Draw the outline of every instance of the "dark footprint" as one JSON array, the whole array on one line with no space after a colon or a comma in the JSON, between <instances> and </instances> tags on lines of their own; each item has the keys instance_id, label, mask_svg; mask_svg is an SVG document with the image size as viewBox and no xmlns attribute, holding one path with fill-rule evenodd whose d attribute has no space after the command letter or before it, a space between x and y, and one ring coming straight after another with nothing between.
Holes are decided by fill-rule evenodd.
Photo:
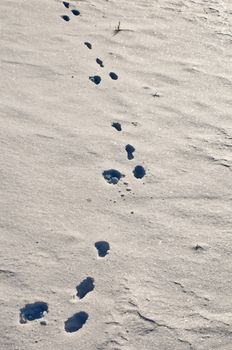
<instances>
[{"instance_id":1,"label":"dark footprint","mask_svg":"<svg viewBox=\"0 0 232 350\"><path fill-rule=\"evenodd\" d=\"M47 312L48 314L48 304L44 302L37 302L30 304L26 304L25 307L20 309L20 323L26 323L27 321L31 321L42 318Z\"/></svg>"},{"instance_id":2,"label":"dark footprint","mask_svg":"<svg viewBox=\"0 0 232 350\"><path fill-rule=\"evenodd\" d=\"M117 74L116 74L112 72L110 72L109 75L110 76L112 80L117 80L118 78Z\"/></svg>"},{"instance_id":3,"label":"dark footprint","mask_svg":"<svg viewBox=\"0 0 232 350\"><path fill-rule=\"evenodd\" d=\"M146 172L144 168L142 168L144 167L139 165L135 167L133 171L134 176L138 179L139 179L143 178L146 174Z\"/></svg>"},{"instance_id":4,"label":"dark footprint","mask_svg":"<svg viewBox=\"0 0 232 350\"><path fill-rule=\"evenodd\" d=\"M92 277L88 277L80 283L76 288L77 292L77 295L79 298L80 299L84 298L89 292L93 291L95 287L94 283L94 279Z\"/></svg>"},{"instance_id":5,"label":"dark footprint","mask_svg":"<svg viewBox=\"0 0 232 350\"><path fill-rule=\"evenodd\" d=\"M76 16L80 15L80 12L77 10L73 9L71 12L74 13L72 14Z\"/></svg>"},{"instance_id":6,"label":"dark footprint","mask_svg":"<svg viewBox=\"0 0 232 350\"><path fill-rule=\"evenodd\" d=\"M64 15L60 17L62 18L62 19L68 22L69 20L70 22L70 20L69 16L65 15Z\"/></svg>"},{"instance_id":7,"label":"dark footprint","mask_svg":"<svg viewBox=\"0 0 232 350\"><path fill-rule=\"evenodd\" d=\"M101 81L101 77L99 76L90 76L89 79L94 83L97 85L99 85Z\"/></svg>"},{"instance_id":8,"label":"dark footprint","mask_svg":"<svg viewBox=\"0 0 232 350\"><path fill-rule=\"evenodd\" d=\"M86 322L89 316L86 312L82 311L75 314L71 317L69 318L65 321L65 325L64 327L66 332L70 333L75 332L82 328L83 326Z\"/></svg>"},{"instance_id":9,"label":"dark footprint","mask_svg":"<svg viewBox=\"0 0 232 350\"><path fill-rule=\"evenodd\" d=\"M113 122L112 124L112 128L113 127L118 131L122 131L122 129L121 124L117 122Z\"/></svg>"},{"instance_id":10,"label":"dark footprint","mask_svg":"<svg viewBox=\"0 0 232 350\"><path fill-rule=\"evenodd\" d=\"M87 46L87 48L92 49L92 47L91 43L87 42L83 42L85 43L83 44Z\"/></svg>"},{"instance_id":11,"label":"dark footprint","mask_svg":"<svg viewBox=\"0 0 232 350\"><path fill-rule=\"evenodd\" d=\"M115 169L108 169L110 170L105 170L102 174L106 181L111 184L117 184L120 179L125 176L126 175L124 175L117 170Z\"/></svg>"},{"instance_id":12,"label":"dark footprint","mask_svg":"<svg viewBox=\"0 0 232 350\"><path fill-rule=\"evenodd\" d=\"M133 153L135 152L135 149L132 145L128 144L125 146L125 149L127 153L128 160L132 160L134 157Z\"/></svg>"},{"instance_id":13,"label":"dark footprint","mask_svg":"<svg viewBox=\"0 0 232 350\"><path fill-rule=\"evenodd\" d=\"M110 246L108 242L104 241L99 241L95 243L95 246L98 251L99 258L100 257L105 257L108 253L109 249L110 251Z\"/></svg>"},{"instance_id":14,"label":"dark footprint","mask_svg":"<svg viewBox=\"0 0 232 350\"><path fill-rule=\"evenodd\" d=\"M104 67L103 62L103 61L98 58L97 57L96 62L101 66L99 67Z\"/></svg>"},{"instance_id":15,"label":"dark footprint","mask_svg":"<svg viewBox=\"0 0 232 350\"><path fill-rule=\"evenodd\" d=\"M69 3L64 1L63 4L66 8L69 8L70 3L69 5Z\"/></svg>"}]
</instances>

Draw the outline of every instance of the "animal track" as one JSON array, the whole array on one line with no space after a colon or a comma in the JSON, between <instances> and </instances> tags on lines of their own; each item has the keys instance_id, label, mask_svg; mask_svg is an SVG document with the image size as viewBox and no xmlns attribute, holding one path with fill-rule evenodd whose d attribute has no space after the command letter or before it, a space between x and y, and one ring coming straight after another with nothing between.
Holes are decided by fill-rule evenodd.
<instances>
[{"instance_id":1,"label":"animal track","mask_svg":"<svg viewBox=\"0 0 232 350\"><path fill-rule=\"evenodd\" d=\"M135 149L132 145L128 144L125 146L125 149L127 153L128 160L132 160L134 157L133 153L135 152Z\"/></svg>"},{"instance_id":2,"label":"animal track","mask_svg":"<svg viewBox=\"0 0 232 350\"><path fill-rule=\"evenodd\" d=\"M122 131L122 129L121 124L117 122L113 122L112 124L112 128L113 127L118 131Z\"/></svg>"},{"instance_id":3,"label":"animal track","mask_svg":"<svg viewBox=\"0 0 232 350\"><path fill-rule=\"evenodd\" d=\"M20 323L26 323L27 321L31 321L42 318L47 312L48 314L48 304L44 302L34 302L36 303L27 304L22 308L20 310Z\"/></svg>"},{"instance_id":4,"label":"animal track","mask_svg":"<svg viewBox=\"0 0 232 350\"><path fill-rule=\"evenodd\" d=\"M115 73L114 72L110 72L109 75L110 76L112 80L117 80L118 79L118 75Z\"/></svg>"},{"instance_id":5,"label":"animal track","mask_svg":"<svg viewBox=\"0 0 232 350\"><path fill-rule=\"evenodd\" d=\"M61 18L67 22L71 20L70 19L69 16L65 15L62 15Z\"/></svg>"},{"instance_id":6,"label":"animal track","mask_svg":"<svg viewBox=\"0 0 232 350\"><path fill-rule=\"evenodd\" d=\"M108 242L104 241L99 241L95 243L95 246L98 251L99 258L100 257L105 257L108 253L109 249L110 251L110 246Z\"/></svg>"},{"instance_id":7,"label":"animal track","mask_svg":"<svg viewBox=\"0 0 232 350\"><path fill-rule=\"evenodd\" d=\"M120 179L125 176L126 175L124 175L117 170L115 169L108 169L110 170L105 170L102 174L106 181L111 184L117 184Z\"/></svg>"},{"instance_id":8,"label":"animal track","mask_svg":"<svg viewBox=\"0 0 232 350\"><path fill-rule=\"evenodd\" d=\"M144 168L142 168L144 167L139 165L135 167L133 171L134 176L138 179L139 179L143 178L146 174L146 172Z\"/></svg>"},{"instance_id":9,"label":"animal track","mask_svg":"<svg viewBox=\"0 0 232 350\"><path fill-rule=\"evenodd\" d=\"M66 332L70 333L75 332L82 328L83 326L86 322L89 317L89 316L86 312L82 311L75 314L69 318L65 321L65 325L64 328Z\"/></svg>"},{"instance_id":10,"label":"animal track","mask_svg":"<svg viewBox=\"0 0 232 350\"><path fill-rule=\"evenodd\" d=\"M101 77L99 76L90 76L89 79L94 83L97 85L99 85L101 81Z\"/></svg>"},{"instance_id":11,"label":"animal track","mask_svg":"<svg viewBox=\"0 0 232 350\"><path fill-rule=\"evenodd\" d=\"M77 295L79 298L80 299L84 298L89 292L93 291L93 290L95 287L94 283L94 279L92 277L88 277L82 281L76 288L77 292Z\"/></svg>"},{"instance_id":12,"label":"animal track","mask_svg":"<svg viewBox=\"0 0 232 350\"><path fill-rule=\"evenodd\" d=\"M84 42L84 44L87 48L92 49L92 44L88 42Z\"/></svg>"},{"instance_id":13,"label":"animal track","mask_svg":"<svg viewBox=\"0 0 232 350\"><path fill-rule=\"evenodd\" d=\"M79 11L75 9L74 9L70 12L74 13L72 14L76 16L80 15L80 11Z\"/></svg>"},{"instance_id":14,"label":"animal track","mask_svg":"<svg viewBox=\"0 0 232 350\"><path fill-rule=\"evenodd\" d=\"M63 4L66 8L69 8L70 3L69 5L69 3L64 1Z\"/></svg>"},{"instance_id":15,"label":"animal track","mask_svg":"<svg viewBox=\"0 0 232 350\"><path fill-rule=\"evenodd\" d=\"M100 67L104 67L103 62L103 61L98 58L97 57L96 61L98 65L99 63Z\"/></svg>"}]
</instances>

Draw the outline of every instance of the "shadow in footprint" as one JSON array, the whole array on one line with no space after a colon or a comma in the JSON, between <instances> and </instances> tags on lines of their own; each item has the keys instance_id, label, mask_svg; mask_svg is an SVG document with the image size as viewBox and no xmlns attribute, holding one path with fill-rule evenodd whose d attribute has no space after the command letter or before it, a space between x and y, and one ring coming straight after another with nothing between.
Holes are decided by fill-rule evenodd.
<instances>
[{"instance_id":1,"label":"shadow in footprint","mask_svg":"<svg viewBox=\"0 0 232 350\"><path fill-rule=\"evenodd\" d=\"M132 145L128 144L125 146L125 149L127 153L128 160L132 160L134 157L133 153L135 152L135 149Z\"/></svg>"},{"instance_id":2,"label":"shadow in footprint","mask_svg":"<svg viewBox=\"0 0 232 350\"><path fill-rule=\"evenodd\" d=\"M138 165L138 166L135 167L133 171L134 176L138 179L139 179L143 178L146 174L146 172L143 166Z\"/></svg>"},{"instance_id":3,"label":"shadow in footprint","mask_svg":"<svg viewBox=\"0 0 232 350\"><path fill-rule=\"evenodd\" d=\"M69 5L69 3L64 1L63 4L66 8L69 8L70 3Z\"/></svg>"},{"instance_id":4,"label":"shadow in footprint","mask_svg":"<svg viewBox=\"0 0 232 350\"><path fill-rule=\"evenodd\" d=\"M93 291L95 287L94 283L94 279L92 277L88 277L82 281L76 288L77 292L77 296L80 299L84 298L89 292Z\"/></svg>"},{"instance_id":5,"label":"shadow in footprint","mask_svg":"<svg viewBox=\"0 0 232 350\"><path fill-rule=\"evenodd\" d=\"M70 12L74 13L72 14L76 16L80 15L80 12L78 10L74 9Z\"/></svg>"},{"instance_id":6,"label":"shadow in footprint","mask_svg":"<svg viewBox=\"0 0 232 350\"><path fill-rule=\"evenodd\" d=\"M70 19L69 16L65 15L62 15L61 18L65 21L67 22L71 20Z\"/></svg>"},{"instance_id":7,"label":"shadow in footprint","mask_svg":"<svg viewBox=\"0 0 232 350\"><path fill-rule=\"evenodd\" d=\"M84 44L87 48L92 49L92 44L88 42L84 42Z\"/></svg>"},{"instance_id":8,"label":"shadow in footprint","mask_svg":"<svg viewBox=\"0 0 232 350\"><path fill-rule=\"evenodd\" d=\"M27 321L31 321L42 318L47 312L48 314L48 304L44 302L34 302L36 303L27 304L22 308L20 310L20 323L26 323Z\"/></svg>"},{"instance_id":9,"label":"shadow in footprint","mask_svg":"<svg viewBox=\"0 0 232 350\"><path fill-rule=\"evenodd\" d=\"M108 242L104 241L99 241L95 243L95 246L98 252L99 257L105 257L108 253L109 249L110 251L110 246Z\"/></svg>"},{"instance_id":10,"label":"shadow in footprint","mask_svg":"<svg viewBox=\"0 0 232 350\"><path fill-rule=\"evenodd\" d=\"M105 170L102 174L106 181L110 184L117 184L120 179L125 176L126 175L124 175L117 170L115 169L108 169L110 170Z\"/></svg>"},{"instance_id":11,"label":"shadow in footprint","mask_svg":"<svg viewBox=\"0 0 232 350\"><path fill-rule=\"evenodd\" d=\"M97 57L96 61L98 65L99 63L100 67L104 67L103 62L103 61L98 58Z\"/></svg>"},{"instance_id":12,"label":"shadow in footprint","mask_svg":"<svg viewBox=\"0 0 232 350\"><path fill-rule=\"evenodd\" d=\"M112 128L113 127L118 131L122 131L122 129L121 124L117 122L113 122L112 124Z\"/></svg>"},{"instance_id":13,"label":"shadow in footprint","mask_svg":"<svg viewBox=\"0 0 232 350\"><path fill-rule=\"evenodd\" d=\"M101 77L99 76L90 76L89 79L94 83L97 85L99 85L101 81Z\"/></svg>"},{"instance_id":14,"label":"shadow in footprint","mask_svg":"<svg viewBox=\"0 0 232 350\"><path fill-rule=\"evenodd\" d=\"M110 76L112 80L117 80L118 79L118 75L113 72L110 72L109 75Z\"/></svg>"},{"instance_id":15,"label":"shadow in footprint","mask_svg":"<svg viewBox=\"0 0 232 350\"><path fill-rule=\"evenodd\" d=\"M66 320L65 323L64 328L66 332L70 333L75 332L82 328L83 326L86 322L89 316L86 312L82 311L75 314Z\"/></svg>"}]
</instances>

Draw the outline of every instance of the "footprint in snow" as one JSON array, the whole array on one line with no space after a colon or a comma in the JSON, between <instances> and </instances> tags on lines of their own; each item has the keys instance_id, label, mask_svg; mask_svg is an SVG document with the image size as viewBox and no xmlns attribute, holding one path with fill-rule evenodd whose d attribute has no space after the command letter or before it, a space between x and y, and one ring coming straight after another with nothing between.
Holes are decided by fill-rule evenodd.
<instances>
[{"instance_id":1,"label":"footprint in snow","mask_svg":"<svg viewBox=\"0 0 232 350\"><path fill-rule=\"evenodd\" d=\"M91 76L89 77L90 81L91 81L97 85L99 85L101 82L101 77L96 75L95 76Z\"/></svg>"},{"instance_id":2,"label":"footprint in snow","mask_svg":"<svg viewBox=\"0 0 232 350\"><path fill-rule=\"evenodd\" d=\"M84 44L88 49L92 49L92 44L88 42L84 42Z\"/></svg>"},{"instance_id":3,"label":"footprint in snow","mask_svg":"<svg viewBox=\"0 0 232 350\"><path fill-rule=\"evenodd\" d=\"M94 279L92 277L88 277L82 281L76 288L77 292L77 297L80 299L84 298L89 292L93 291L95 287L94 283Z\"/></svg>"},{"instance_id":4,"label":"footprint in snow","mask_svg":"<svg viewBox=\"0 0 232 350\"><path fill-rule=\"evenodd\" d=\"M146 174L146 172L143 166L139 165L135 167L133 171L133 173L135 177L135 178L139 179L143 178Z\"/></svg>"},{"instance_id":5,"label":"footprint in snow","mask_svg":"<svg viewBox=\"0 0 232 350\"><path fill-rule=\"evenodd\" d=\"M66 332L71 333L75 332L81 329L87 321L89 317L89 316L86 312L82 311L75 314L69 318L65 321L64 328Z\"/></svg>"},{"instance_id":6,"label":"footprint in snow","mask_svg":"<svg viewBox=\"0 0 232 350\"><path fill-rule=\"evenodd\" d=\"M125 146L125 149L127 153L128 160L132 160L134 157L133 153L135 152L135 149L132 145L128 144Z\"/></svg>"},{"instance_id":7,"label":"footprint in snow","mask_svg":"<svg viewBox=\"0 0 232 350\"><path fill-rule=\"evenodd\" d=\"M122 131L122 129L121 124L117 122L113 122L112 125L112 127L116 129L118 131Z\"/></svg>"},{"instance_id":8,"label":"footprint in snow","mask_svg":"<svg viewBox=\"0 0 232 350\"><path fill-rule=\"evenodd\" d=\"M117 80L118 79L118 75L115 73L114 72L110 72L109 75L110 76L112 80Z\"/></svg>"},{"instance_id":9,"label":"footprint in snow","mask_svg":"<svg viewBox=\"0 0 232 350\"><path fill-rule=\"evenodd\" d=\"M106 181L110 184L114 184L114 185L118 183L121 178L125 176L125 175L119 172L118 170L114 169L108 169L110 170L105 170L102 174Z\"/></svg>"},{"instance_id":10,"label":"footprint in snow","mask_svg":"<svg viewBox=\"0 0 232 350\"><path fill-rule=\"evenodd\" d=\"M97 64L101 65L100 66L100 67L104 67L103 61L101 59L97 58L96 60Z\"/></svg>"},{"instance_id":11,"label":"footprint in snow","mask_svg":"<svg viewBox=\"0 0 232 350\"><path fill-rule=\"evenodd\" d=\"M69 8L70 4L69 3L64 1L63 4L66 8Z\"/></svg>"},{"instance_id":12,"label":"footprint in snow","mask_svg":"<svg viewBox=\"0 0 232 350\"><path fill-rule=\"evenodd\" d=\"M48 304L44 302L40 301L35 302L30 304L26 304L23 308L20 309L20 323L25 324L23 323L27 323L27 321L31 321L42 318L48 313Z\"/></svg>"},{"instance_id":13,"label":"footprint in snow","mask_svg":"<svg viewBox=\"0 0 232 350\"><path fill-rule=\"evenodd\" d=\"M80 11L79 11L75 9L74 9L71 11L73 15L77 16L80 15Z\"/></svg>"},{"instance_id":14,"label":"footprint in snow","mask_svg":"<svg viewBox=\"0 0 232 350\"><path fill-rule=\"evenodd\" d=\"M65 21L67 22L70 21L70 17L66 15L62 15L61 18Z\"/></svg>"},{"instance_id":15,"label":"footprint in snow","mask_svg":"<svg viewBox=\"0 0 232 350\"><path fill-rule=\"evenodd\" d=\"M99 257L105 257L108 253L109 249L110 251L110 246L108 242L104 241L99 241L95 243L95 246L98 252Z\"/></svg>"}]
</instances>

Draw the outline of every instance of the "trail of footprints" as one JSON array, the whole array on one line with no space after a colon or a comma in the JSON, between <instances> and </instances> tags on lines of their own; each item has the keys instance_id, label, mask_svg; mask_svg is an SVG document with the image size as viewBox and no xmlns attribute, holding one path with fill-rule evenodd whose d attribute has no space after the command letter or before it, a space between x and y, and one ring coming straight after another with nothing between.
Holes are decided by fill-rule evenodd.
<instances>
[{"instance_id":1,"label":"trail of footprints","mask_svg":"<svg viewBox=\"0 0 232 350\"><path fill-rule=\"evenodd\" d=\"M40 324L44 326L47 326L47 321L43 319L49 312L49 308L48 303L41 301L37 301L33 303L27 304L20 309L19 320L20 324L27 324L25 323L41 319ZM64 330L68 333L76 332L82 328L88 320L89 316L85 311L79 311L68 318L64 323ZM76 286L76 295L78 299L82 299L86 297L86 295L93 291L95 287L95 282L93 277L87 277ZM105 180L110 184L117 184L119 180L126 176L116 169L104 170L102 174ZM99 241L94 244L99 258L104 258L109 253L110 247L109 243L106 241ZM142 165L136 165L133 171L135 178L142 179L146 174L146 172ZM64 7L70 11L73 16L80 16L80 11L71 7L69 2L64 1L62 3ZM133 160L135 149L132 145L128 144L125 147L128 160ZM97 85L101 84L101 77L97 75L89 76L90 81ZM113 122L112 126L116 131L121 132L123 128L119 122ZM109 72L109 77L113 80L118 80L118 75L113 72ZM96 63L102 68L104 68L104 63L100 58L96 58ZM69 15L62 15L61 18L68 23L71 19ZM88 42L84 42L84 44L88 49L92 50L92 44ZM124 182L127 186L128 183Z\"/></svg>"},{"instance_id":2,"label":"trail of footprints","mask_svg":"<svg viewBox=\"0 0 232 350\"><path fill-rule=\"evenodd\" d=\"M76 9L72 9L70 10L72 14L72 15L77 16L81 15L80 14L80 11ZM64 21L68 22L70 21L70 17L67 15L62 15L61 17ZM70 4L69 2L65 2L64 0L63 4L66 9L70 9Z\"/></svg>"},{"instance_id":3,"label":"trail of footprints","mask_svg":"<svg viewBox=\"0 0 232 350\"><path fill-rule=\"evenodd\" d=\"M125 177L126 176L119 171L115 169L109 169L104 171L103 172L102 174L104 178L109 184L117 184L121 178ZM146 174L146 172L142 165L137 165L133 170L133 174L136 179L142 179ZM128 144L124 147L127 153L127 158L128 160L132 160L134 159L134 155L135 149L132 145ZM102 81L102 80L101 76L97 75L91 75L93 76L89 76L89 80L96 85L100 85ZM122 131L121 123L115 122L111 125L118 131ZM118 80L118 76L117 74L113 72L109 72L109 77L113 80ZM102 60L100 58L96 58L96 63L102 68L104 68L104 64ZM81 14L80 13L77 9L73 9L72 8L71 13L77 16ZM88 42L84 42L84 45L90 50L92 50L92 44ZM66 9L70 10L70 3L64 1L63 4ZM67 15L62 15L64 16L60 16L66 21L70 21L70 17Z\"/></svg>"},{"instance_id":4,"label":"trail of footprints","mask_svg":"<svg viewBox=\"0 0 232 350\"><path fill-rule=\"evenodd\" d=\"M73 16L78 16L80 15L80 11L77 9L71 9L71 5L72 6L69 2L64 1L63 4L63 6L71 12ZM102 79L99 75L92 75L94 76L89 76L89 80L95 84L95 85L99 85L101 83ZM118 76L117 74L113 72L109 72L109 77L113 80L118 80ZM101 68L105 68L104 67L103 61L100 58L96 58L96 62ZM61 15L61 17L64 21L69 22L71 19L69 15ZM91 50L92 48L92 44L88 42L85 42L84 44L87 48Z\"/></svg>"},{"instance_id":5,"label":"trail of footprints","mask_svg":"<svg viewBox=\"0 0 232 350\"><path fill-rule=\"evenodd\" d=\"M119 171L115 169L110 169L103 171L102 176L103 174L104 179L110 184L116 184L120 181L119 180L125 177L125 175ZM136 179L141 179L146 175L146 171L142 165L136 165L133 170L133 174ZM127 154L127 158L128 160L132 160L136 157L134 157L134 153L136 150L134 146L130 144L125 145L125 150ZM122 127L121 123L117 122L113 122L111 125L116 131L120 132L122 131ZM134 123L135 127L136 126L138 124ZM128 182L124 184L128 185Z\"/></svg>"},{"instance_id":6,"label":"trail of footprints","mask_svg":"<svg viewBox=\"0 0 232 350\"><path fill-rule=\"evenodd\" d=\"M22 308L20 310L19 321L21 324L25 324L29 322L41 319L43 319L49 311L48 303L41 301L37 301L33 303L27 304ZM84 311L79 312L74 314L67 319L64 323L64 330L69 333L75 332L82 328L87 321L89 317L88 313ZM94 278L88 276L83 280L76 286L76 297L81 300L86 297L86 295L93 291L95 287L95 283ZM109 253L110 247L109 243L105 241L95 241L95 247L100 258L103 258ZM48 321L42 320L40 322L41 325L46 326Z\"/></svg>"}]
</instances>

